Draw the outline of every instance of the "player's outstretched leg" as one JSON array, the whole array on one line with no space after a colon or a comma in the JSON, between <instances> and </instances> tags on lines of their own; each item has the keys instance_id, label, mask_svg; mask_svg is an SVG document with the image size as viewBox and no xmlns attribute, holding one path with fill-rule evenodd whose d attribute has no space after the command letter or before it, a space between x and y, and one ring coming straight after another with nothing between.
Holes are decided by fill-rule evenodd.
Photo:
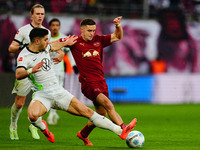
<instances>
[{"instance_id":1,"label":"player's outstretched leg","mask_svg":"<svg viewBox=\"0 0 200 150\"><path fill-rule=\"evenodd\" d=\"M31 124L30 125L28 128L28 131L31 132L32 136L32 138L37 140L41 138L40 137L37 131L38 130L37 127L36 127Z\"/></svg>"},{"instance_id":2,"label":"player's outstretched leg","mask_svg":"<svg viewBox=\"0 0 200 150\"><path fill-rule=\"evenodd\" d=\"M94 125L101 128L107 129L114 132L115 133L122 139L124 140L132 129L135 127L137 120L136 118L134 119L127 125L122 129L122 127L115 124L111 121L105 117L100 115L95 112L94 112L93 116L90 118L89 118L91 122L93 122Z\"/></svg>"},{"instance_id":3,"label":"player's outstretched leg","mask_svg":"<svg viewBox=\"0 0 200 150\"><path fill-rule=\"evenodd\" d=\"M124 140L125 138L126 140L126 138L129 133L135 126L137 122L137 120L135 117L130 123L123 128L122 133L123 134L119 135L120 138Z\"/></svg>"},{"instance_id":4,"label":"player's outstretched leg","mask_svg":"<svg viewBox=\"0 0 200 150\"><path fill-rule=\"evenodd\" d=\"M94 145L90 142L90 141L88 137L84 137L82 136L80 130L77 134L77 137L83 141L85 145L90 146Z\"/></svg>"},{"instance_id":5,"label":"player's outstretched leg","mask_svg":"<svg viewBox=\"0 0 200 150\"><path fill-rule=\"evenodd\" d=\"M41 130L41 131L46 137L50 142L54 143L55 141L54 135L50 132L47 126L47 125L46 121L42 120L42 121L45 125L46 126L45 130Z\"/></svg>"}]
</instances>

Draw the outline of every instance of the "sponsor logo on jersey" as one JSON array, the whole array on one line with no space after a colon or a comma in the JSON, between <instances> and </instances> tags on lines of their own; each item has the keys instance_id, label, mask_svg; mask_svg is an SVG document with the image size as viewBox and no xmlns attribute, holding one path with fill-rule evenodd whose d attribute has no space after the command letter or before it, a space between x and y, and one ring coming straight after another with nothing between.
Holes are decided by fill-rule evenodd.
<instances>
[{"instance_id":1,"label":"sponsor logo on jersey","mask_svg":"<svg viewBox=\"0 0 200 150\"><path fill-rule=\"evenodd\" d=\"M85 56L86 57L95 57L99 55L99 52L95 50L90 50L84 53L82 53L84 59Z\"/></svg>"},{"instance_id":2,"label":"sponsor logo on jersey","mask_svg":"<svg viewBox=\"0 0 200 150\"><path fill-rule=\"evenodd\" d=\"M47 71L49 71L51 68L51 62L48 58L45 58L41 60L45 63L43 65L42 70Z\"/></svg>"},{"instance_id":3,"label":"sponsor logo on jersey","mask_svg":"<svg viewBox=\"0 0 200 150\"><path fill-rule=\"evenodd\" d=\"M20 57L18 61L23 61L23 57Z\"/></svg>"},{"instance_id":4,"label":"sponsor logo on jersey","mask_svg":"<svg viewBox=\"0 0 200 150\"><path fill-rule=\"evenodd\" d=\"M80 43L80 45L84 46L84 43Z\"/></svg>"}]
</instances>

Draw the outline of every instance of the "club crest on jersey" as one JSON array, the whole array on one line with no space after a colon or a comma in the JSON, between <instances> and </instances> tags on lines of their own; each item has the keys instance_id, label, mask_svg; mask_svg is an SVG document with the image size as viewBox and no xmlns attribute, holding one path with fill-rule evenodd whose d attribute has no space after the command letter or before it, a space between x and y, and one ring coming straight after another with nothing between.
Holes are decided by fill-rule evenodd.
<instances>
[{"instance_id":1,"label":"club crest on jersey","mask_svg":"<svg viewBox=\"0 0 200 150\"><path fill-rule=\"evenodd\" d=\"M86 57L94 57L99 55L99 52L95 50L90 50L84 53L82 53L84 59L85 56Z\"/></svg>"},{"instance_id":2,"label":"club crest on jersey","mask_svg":"<svg viewBox=\"0 0 200 150\"><path fill-rule=\"evenodd\" d=\"M20 57L18 61L23 61L23 57Z\"/></svg>"},{"instance_id":3,"label":"club crest on jersey","mask_svg":"<svg viewBox=\"0 0 200 150\"><path fill-rule=\"evenodd\" d=\"M98 47L100 46L100 42L97 42L93 43L93 46Z\"/></svg>"},{"instance_id":4,"label":"club crest on jersey","mask_svg":"<svg viewBox=\"0 0 200 150\"><path fill-rule=\"evenodd\" d=\"M49 71L51 68L51 61L49 59L45 58L41 60L44 62L42 69L42 70L47 71Z\"/></svg>"}]
</instances>

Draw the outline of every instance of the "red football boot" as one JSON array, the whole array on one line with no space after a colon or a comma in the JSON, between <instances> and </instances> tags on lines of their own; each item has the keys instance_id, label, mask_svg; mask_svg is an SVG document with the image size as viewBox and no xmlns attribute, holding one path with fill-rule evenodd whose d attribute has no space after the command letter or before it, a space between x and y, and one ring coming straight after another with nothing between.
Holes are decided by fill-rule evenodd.
<instances>
[{"instance_id":1,"label":"red football boot","mask_svg":"<svg viewBox=\"0 0 200 150\"><path fill-rule=\"evenodd\" d=\"M120 137L120 138L124 140L125 138L126 140L126 138L129 133L135 126L137 122L137 120L135 117L131 122L122 129L122 134L118 136Z\"/></svg>"},{"instance_id":2,"label":"red football boot","mask_svg":"<svg viewBox=\"0 0 200 150\"><path fill-rule=\"evenodd\" d=\"M77 133L77 137L81 139L84 143L85 145L92 146L93 145L90 141L88 137L84 138L81 134L80 131Z\"/></svg>"},{"instance_id":3,"label":"red football boot","mask_svg":"<svg viewBox=\"0 0 200 150\"><path fill-rule=\"evenodd\" d=\"M43 124L44 123L46 127L46 129L42 131L41 129L41 131L46 137L50 142L54 143L55 141L54 135L49 131L47 125L46 121L42 120Z\"/></svg>"}]
</instances>

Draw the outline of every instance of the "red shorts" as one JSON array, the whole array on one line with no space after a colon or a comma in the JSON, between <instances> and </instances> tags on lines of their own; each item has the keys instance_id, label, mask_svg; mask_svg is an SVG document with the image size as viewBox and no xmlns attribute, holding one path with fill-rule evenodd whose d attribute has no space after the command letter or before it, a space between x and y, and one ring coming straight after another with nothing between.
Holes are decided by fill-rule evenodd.
<instances>
[{"instance_id":1,"label":"red shorts","mask_svg":"<svg viewBox=\"0 0 200 150\"><path fill-rule=\"evenodd\" d=\"M101 93L103 93L105 95L109 98L108 88L107 84L105 80L100 80L102 81L92 82L83 82L81 85L81 89L83 94L89 99L93 101L95 101L97 96Z\"/></svg>"}]
</instances>

